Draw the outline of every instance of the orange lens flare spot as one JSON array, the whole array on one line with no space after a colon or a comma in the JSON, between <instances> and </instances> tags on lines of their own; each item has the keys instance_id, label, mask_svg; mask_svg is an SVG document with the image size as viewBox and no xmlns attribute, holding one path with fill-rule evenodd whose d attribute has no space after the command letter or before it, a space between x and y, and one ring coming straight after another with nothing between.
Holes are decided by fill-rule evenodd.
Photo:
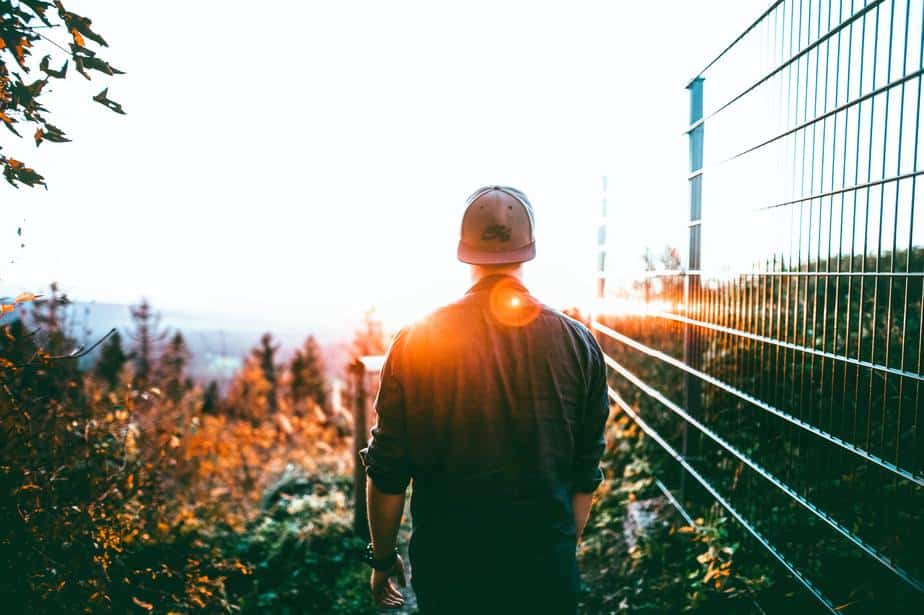
<instances>
[{"instance_id":1,"label":"orange lens flare spot","mask_svg":"<svg viewBox=\"0 0 924 615\"><path fill-rule=\"evenodd\" d=\"M541 310L540 304L517 286L513 284L501 281L492 288L489 303L492 316L503 325L514 327L526 326L538 317Z\"/></svg>"}]
</instances>

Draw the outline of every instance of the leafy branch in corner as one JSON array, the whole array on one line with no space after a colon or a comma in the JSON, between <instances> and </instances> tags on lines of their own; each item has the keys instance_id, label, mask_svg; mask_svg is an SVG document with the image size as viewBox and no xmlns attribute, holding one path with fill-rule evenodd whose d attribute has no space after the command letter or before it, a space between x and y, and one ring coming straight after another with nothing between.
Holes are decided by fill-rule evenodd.
<instances>
[{"instance_id":1,"label":"leafy branch in corner","mask_svg":"<svg viewBox=\"0 0 924 615\"><path fill-rule=\"evenodd\" d=\"M60 0L53 3L42 0L0 0L0 124L18 138L31 132L37 148L44 142L61 143L70 141L64 131L49 122L46 116L48 110L39 99L50 79L66 80L70 67L89 81L93 71L110 76L124 73L99 56L89 45L88 41L99 48L108 47L106 40L93 30L91 19L66 10ZM47 185L43 176L18 159L6 155L0 145L0 168L6 181L13 187ZM91 99L119 114L125 113L120 104L108 98L108 86ZM37 63L31 52L36 44L50 50ZM66 47L56 39L59 33L70 38Z\"/></svg>"}]
</instances>

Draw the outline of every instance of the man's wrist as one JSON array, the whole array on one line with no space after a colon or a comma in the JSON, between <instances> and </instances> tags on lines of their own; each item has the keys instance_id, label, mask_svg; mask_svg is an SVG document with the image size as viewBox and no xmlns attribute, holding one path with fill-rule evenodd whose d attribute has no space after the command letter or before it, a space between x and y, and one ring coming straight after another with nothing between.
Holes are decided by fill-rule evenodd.
<instances>
[{"instance_id":1,"label":"man's wrist","mask_svg":"<svg viewBox=\"0 0 924 615\"><path fill-rule=\"evenodd\" d=\"M381 549L376 547L371 542L367 544L365 557L366 562L376 570L382 571L390 569L395 563L398 557L398 549L395 547L383 553Z\"/></svg>"},{"instance_id":2,"label":"man's wrist","mask_svg":"<svg viewBox=\"0 0 924 615\"><path fill-rule=\"evenodd\" d=\"M393 553L397 552L397 547L396 540L385 542L378 542L373 540L368 544L371 545L371 550L376 559L384 559L392 556Z\"/></svg>"}]
</instances>

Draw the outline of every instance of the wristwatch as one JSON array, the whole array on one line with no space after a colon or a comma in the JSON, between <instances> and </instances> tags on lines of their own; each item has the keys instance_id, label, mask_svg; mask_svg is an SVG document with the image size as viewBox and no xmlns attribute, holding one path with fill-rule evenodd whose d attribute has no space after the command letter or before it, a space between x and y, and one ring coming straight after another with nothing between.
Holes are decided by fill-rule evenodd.
<instances>
[{"instance_id":1,"label":"wristwatch","mask_svg":"<svg viewBox=\"0 0 924 615\"><path fill-rule=\"evenodd\" d=\"M378 571L386 571L391 569L394 565L398 557L398 551L397 546L392 553L385 557L380 559L375 558L373 546L371 542L367 544L365 552L365 561L374 569Z\"/></svg>"}]
</instances>

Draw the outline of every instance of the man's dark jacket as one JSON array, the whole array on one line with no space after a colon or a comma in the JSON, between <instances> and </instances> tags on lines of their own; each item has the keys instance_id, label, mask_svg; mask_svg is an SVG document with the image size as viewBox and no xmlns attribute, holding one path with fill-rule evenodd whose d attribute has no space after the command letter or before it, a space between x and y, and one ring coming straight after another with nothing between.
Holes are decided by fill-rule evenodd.
<instances>
[{"instance_id":1,"label":"man's dark jacket","mask_svg":"<svg viewBox=\"0 0 924 615\"><path fill-rule=\"evenodd\" d=\"M598 463L604 448L604 426L609 410L603 355L586 326L540 303L512 276L490 276L482 279L460 300L403 329L393 341L383 371L375 407L378 417L368 448L360 452L368 475L381 492L402 494L413 478L411 560L414 584L423 613L478 612L574 613L578 584L572 492L592 492L603 478Z\"/></svg>"}]
</instances>

